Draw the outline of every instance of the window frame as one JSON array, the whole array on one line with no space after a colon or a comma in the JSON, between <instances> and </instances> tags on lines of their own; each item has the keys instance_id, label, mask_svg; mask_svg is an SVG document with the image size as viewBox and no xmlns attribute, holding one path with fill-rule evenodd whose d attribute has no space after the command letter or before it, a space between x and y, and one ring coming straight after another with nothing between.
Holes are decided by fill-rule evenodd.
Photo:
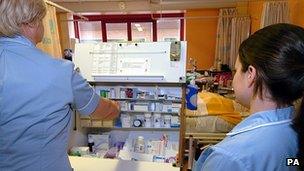
<instances>
[{"instance_id":1,"label":"window frame","mask_svg":"<svg viewBox=\"0 0 304 171\"><path fill-rule=\"evenodd\" d=\"M142 42L143 41L138 41L140 40L144 40L143 42L145 42L147 41L147 38L146 37L142 37L138 39L138 35L136 35L134 31L134 27L133 26L137 27L134 25L139 24L141 23L135 22L131 22L131 35L132 41L138 42ZM150 28L149 27L149 31L151 31L149 38L149 42L153 41L153 26L152 22L141 22L144 24L148 24ZM137 39L137 40L133 38L136 37ZM142 27L145 28L146 28L146 26ZM137 28L136 30L138 31Z\"/></svg>"},{"instance_id":2,"label":"window frame","mask_svg":"<svg viewBox=\"0 0 304 171\"><path fill-rule=\"evenodd\" d=\"M183 16L184 18L184 13L167 13L163 14L138 14L116 15L83 15L88 18L88 21L100 21L102 32L102 40L103 42L107 42L107 31L106 24L109 23L127 23L127 33L128 41L132 41L132 32L131 23L150 22L152 23L152 38L153 42L157 42L157 19L162 18L176 18L180 20L180 41L184 41L184 21ZM79 27L78 22L80 19L80 17L74 15L73 18L74 18L74 22L75 38L79 39L80 40L81 38L79 32Z\"/></svg>"},{"instance_id":3,"label":"window frame","mask_svg":"<svg viewBox=\"0 0 304 171\"><path fill-rule=\"evenodd\" d=\"M81 41L85 40L86 41L90 41L91 40L85 39L79 39L81 37L81 33L80 22L84 22L85 24L86 21L79 21L77 22L78 30L79 38L78 38L80 43ZM101 33L101 37L102 36L101 38L100 36L100 41L102 41L102 38L103 36L102 35L102 29L100 24L101 31L100 29ZM99 22L97 21L88 21L89 22ZM76 34L76 29L75 32ZM97 28L96 30L98 30Z\"/></svg>"}]
</instances>

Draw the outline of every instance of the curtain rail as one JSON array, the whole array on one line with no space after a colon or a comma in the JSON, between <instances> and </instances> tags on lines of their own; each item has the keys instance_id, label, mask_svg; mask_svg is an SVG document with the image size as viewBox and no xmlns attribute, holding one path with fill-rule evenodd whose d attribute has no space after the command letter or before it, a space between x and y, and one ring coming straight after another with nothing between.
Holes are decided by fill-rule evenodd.
<instances>
[{"instance_id":1,"label":"curtain rail","mask_svg":"<svg viewBox=\"0 0 304 171\"><path fill-rule=\"evenodd\" d=\"M67 12L72 13L72 14L77 16L81 18L83 20L88 21L88 18L76 13L73 11L59 5L55 3L48 0L45 0L45 4L46 2L47 4L55 7Z\"/></svg>"},{"instance_id":2,"label":"curtain rail","mask_svg":"<svg viewBox=\"0 0 304 171\"><path fill-rule=\"evenodd\" d=\"M227 18L242 17L250 17L250 15L231 15L219 16L221 15L213 16L192 16L186 17L188 16L184 17L154 17L152 13L151 15L151 18L154 20L164 20L179 19L186 19L184 20L191 19L210 19L223 18Z\"/></svg>"}]
</instances>

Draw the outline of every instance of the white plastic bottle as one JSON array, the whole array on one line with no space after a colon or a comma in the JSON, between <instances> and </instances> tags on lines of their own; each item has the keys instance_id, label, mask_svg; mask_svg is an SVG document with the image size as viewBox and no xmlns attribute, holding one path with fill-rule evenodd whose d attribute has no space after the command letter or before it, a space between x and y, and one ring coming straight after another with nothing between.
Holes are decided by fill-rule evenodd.
<instances>
[{"instance_id":1,"label":"white plastic bottle","mask_svg":"<svg viewBox=\"0 0 304 171\"><path fill-rule=\"evenodd\" d=\"M161 128L162 124L161 123L161 114L159 113L155 113L153 116L153 124L154 128Z\"/></svg>"},{"instance_id":2,"label":"white plastic bottle","mask_svg":"<svg viewBox=\"0 0 304 171\"><path fill-rule=\"evenodd\" d=\"M163 127L166 128L171 128L171 115L165 115L164 118Z\"/></svg>"}]
</instances>

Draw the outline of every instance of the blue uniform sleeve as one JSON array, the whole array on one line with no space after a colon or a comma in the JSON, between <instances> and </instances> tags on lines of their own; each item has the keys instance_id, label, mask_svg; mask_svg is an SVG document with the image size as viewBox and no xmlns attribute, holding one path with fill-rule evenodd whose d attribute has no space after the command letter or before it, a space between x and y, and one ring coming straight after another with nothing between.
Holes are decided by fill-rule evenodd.
<instances>
[{"instance_id":1,"label":"blue uniform sleeve","mask_svg":"<svg viewBox=\"0 0 304 171\"><path fill-rule=\"evenodd\" d=\"M219 149L209 148L204 151L203 151L201 155L194 166L193 170L196 171L221 171L225 170L242 171L247 170L242 162L232 155L229 154L223 150Z\"/></svg>"},{"instance_id":2,"label":"blue uniform sleeve","mask_svg":"<svg viewBox=\"0 0 304 171\"><path fill-rule=\"evenodd\" d=\"M74 71L73 72L72 79L72 83L73 99L74 103L73 105L80 114L84 115L88 115L94 112L97 107L99 103L100 98L99 96L94 90L87 82L78 72Z\"/></svg>"}]
</instances>

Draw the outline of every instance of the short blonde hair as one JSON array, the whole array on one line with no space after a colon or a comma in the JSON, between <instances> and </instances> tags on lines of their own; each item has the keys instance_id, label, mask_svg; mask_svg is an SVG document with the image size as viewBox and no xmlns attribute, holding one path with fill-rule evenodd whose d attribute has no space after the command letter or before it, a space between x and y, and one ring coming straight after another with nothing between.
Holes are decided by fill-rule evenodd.
<instances>
[{"instance_id":1,"label":"short blonde hair","mask_svg":"<svg viewBox=\"0 0 304 171\"><path fill-rule=\"evenodd\" d=\"M0 37L13 37L20 34L21 30L21 25L24 24L30 23L34 23L38 22L42 20L46 14L46 6L44 0L0 0Z\"/></svg>"}]
</instances>

